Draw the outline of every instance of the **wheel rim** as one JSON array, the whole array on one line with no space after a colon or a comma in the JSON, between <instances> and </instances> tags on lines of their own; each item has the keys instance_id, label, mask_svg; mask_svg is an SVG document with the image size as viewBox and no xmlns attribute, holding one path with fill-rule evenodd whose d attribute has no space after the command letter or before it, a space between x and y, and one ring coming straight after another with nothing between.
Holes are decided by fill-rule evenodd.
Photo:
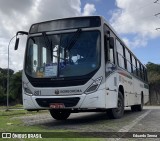
<instances>
[{"instance_id":1,"label":"wheel rim","mask_svg":"<svg viewBox=\"0 0 160 141\"><path fill-rule=\"evenodd\" d=\"M118 105L117 106L119 107L116 108L116 112L119 113L123 111L123 106L122 101L119 97L118 100Z\"/></svg>"}]
</instances>

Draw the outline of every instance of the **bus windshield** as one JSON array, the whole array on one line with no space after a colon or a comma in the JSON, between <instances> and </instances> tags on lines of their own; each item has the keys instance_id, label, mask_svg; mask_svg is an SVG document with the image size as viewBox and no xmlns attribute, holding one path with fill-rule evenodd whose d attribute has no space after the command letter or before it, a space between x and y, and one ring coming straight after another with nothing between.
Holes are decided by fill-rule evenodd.
<instances>
[{"instance_id":1,"label":"bus windshield","mask_svg":"<svg viewBox=\"0 0 160 141\"><path fill-rule=\"evenodd\" d=\"M81 31L78 36L74 37L76 34L77 36L76 32L50 35L46 35L47 40L48 38L49 45L47 45L46 41L44 37L45 36L39 36L31 37L28 39L25 69L25 72L30 76L34 78L53 78L66 77L79 76L86 75L94 71L99 68L100 62L100 32L98 31Z\"/></svg>"}]
</instances>

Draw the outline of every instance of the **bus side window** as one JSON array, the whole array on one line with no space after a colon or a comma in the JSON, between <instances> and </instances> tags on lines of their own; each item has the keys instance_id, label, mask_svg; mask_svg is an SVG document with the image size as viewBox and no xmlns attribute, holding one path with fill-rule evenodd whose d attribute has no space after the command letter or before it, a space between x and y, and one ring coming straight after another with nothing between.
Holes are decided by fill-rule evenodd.
<instances>
[{"instance_id":1,"label":"bus side window","mask_svg":"<svg viewBox=\"0 0 160 141\"><path fill-rule=\"evenodd\" d=\"M133 55L132 58L132 63L133 69L133 73L136 77L137 74L136 61Z\"/></svg>"},{"instance_id":2,"label":"bus side window","mask_svg":"<svg viewBox=\"0 0 160 141\"><path fill-rule=\"evenodd\" d=\"M131 63L130 52L125 48L126 61L127 66L127 70L130 72L132 72L131 65Z\"/></svg>"},{"instance_id":3,"label":"bus side window","mask_svg":"<svg viewBox=\"0 0 160 141\"><path fill-rule=\"evenodd\" d=\"M143 80L146 81L145 71L145 67L143 65Z\"/></svg>"},{"instance_id":4,"label":"bus side window","mask_svg":"<svg viewBox=\"0 0 160 141\"><path fill-rule=\"evenodd\" d=\"M137 67L138 73L138 77L141 78L140 71L140 64L138 60L137 62Z\"/></svg>"},{"instance_id":5,"label":"bus side window","mask_svg":"<svg viewBox=\"0 0 160 141\"><path fill-rule=\"evenodd\" d=\"M143 67L141 63L140 65L140 69L141 73L140 71L141 79L144 80Z\"/></svg>"},{"instance_id":6,"label":"bus side window","mask_svg":"<svg viewBox=\"0 0 160 141\"><path fill-rule=\"evenodd\" d=\"M108 61L108 59L111 63L115 64L115 59L114 50L115 46L114 48L115 40L114 36L113 38L114 35L112 31L110 30L108 26L104 25L104 36L105 34L104 39L105 53L105 60ZM108 54L108 50L109 48L109 52Z\"/></svg>"},{"instance_id":7,"label":"bus side window","mask_svg":"<svg viewBox=\"0 0 160 141\"><path fill-rule=\"evenodd\" d=\"M114 50L114 38L112 37L111 36L109 40L110 50L110 62L114 64L115 64Z\"/></svg>"},{"instance_id":8,"label":"bus side window","mask_svg":"<svg viewBox=\"0 0 160 141\"><path fill-rule=\"evenodd\" d=\"M121 44L117 39L116 41L117 53L117 57L118 65L123 68L125 69L125 64L124 53L123 49L124 50L122 45Z\"/></svg>"}]
</instances>

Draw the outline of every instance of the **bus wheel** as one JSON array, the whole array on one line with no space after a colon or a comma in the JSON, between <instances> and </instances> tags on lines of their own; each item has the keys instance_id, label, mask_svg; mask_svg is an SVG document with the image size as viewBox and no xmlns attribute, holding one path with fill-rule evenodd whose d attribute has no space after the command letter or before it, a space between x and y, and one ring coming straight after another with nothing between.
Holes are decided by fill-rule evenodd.
<instances>
[{"instance_id":1,"label":"bus wheel","mask_svg":"<svg viewBox=\"0 0 160 141\"><path fill-rule=\"evenodd\" d=\"M141 95L141 104L139 105L137 105L137 111L142 111L143 109L144 102L143 95Z\"/></svg>"},{"instance_id":2,"label":"bus wheel","mask_svg":"<svg viewBox=\"0 0 160 141\"><path fill-rule=\"evenodd\" d=\"M137 111L137 105L132 105L131 108L132 113L133 112Z\"/></svg>"},{"instance_id":3,"label":"bus wheel","mask_svg":"<svg viewBox=\"0 0 160 141\"><path fill-rule=\"evenodd\" d=\"M50 113L53 118L57 120L65 120L70 116L71 112L67 110L50 110Z\"/></svg>"},{"instance_id":4,"label":"bus wheel","mask_svg":"<svg viewBox=\"0 0 160 141\"><path fill-rule=\"evenodd\" d=\"M109 117L109 118L113 119L117 119L122 117L124 113L124 100L123 96L121 92L119 92L118 95L118 107L117 108L109 109L108 108L107 113Z\"/></svg>"},{"instance_id":5,"label":"bus wheel","mask_svg":"<svg viewBox=\"0 0 160 141\"><path fill-rule=\"evenodd\" d=\"M143 97L143 95L141 95L141 104L139 105L135 105L131 106L131 109L133 112L138 111L142 111L143 109L144 102Z\"/></svg>"}]
</instances>

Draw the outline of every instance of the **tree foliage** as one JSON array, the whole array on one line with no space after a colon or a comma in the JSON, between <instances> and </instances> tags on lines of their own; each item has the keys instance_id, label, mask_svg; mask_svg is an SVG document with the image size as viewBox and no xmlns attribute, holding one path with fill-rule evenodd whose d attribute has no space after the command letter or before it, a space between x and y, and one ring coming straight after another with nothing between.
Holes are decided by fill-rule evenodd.
<instances>
[{"instance_id":1,"label":"tree foliage","mask_svg":"<svg viewBox=\"0 0 160 141\"><path fill-rule=\"evenodd\" d=\"M11 69L9 69L9 78L10 82L9 89L9 102L10 104L17 103L22 103L22 79L21 81L22 75L22 71L21 71L14 73L15 72ZM4 105L4 104L6 105L7 89L7 77L8 69L4 69L0 68L0 105Z\"/></svg>"},{"instance_id":2,"label":"tree foliage","mask_svg":"<svg viewBox=\"0 0 160 141\"><path fill-rule=\"evenodd\" d=\"M156 104L160 104L160 66L159 64L155 64L150 62L145 66L147 67L148 77L150 88L150 103Z\"/></svg>"},{"instance_id":3,"label":"tree foliage","mask_svg":"<svg viewBox=\"0 0 160 141\"><path fill-rule=\"evenodd\" d=\"M21 103L22 101L22 71L20 71L18 72L13 75L12 76L10 82L10 95L12 98L13 99L14 99L16 103Z\"/></svg>"}]
</instances>

